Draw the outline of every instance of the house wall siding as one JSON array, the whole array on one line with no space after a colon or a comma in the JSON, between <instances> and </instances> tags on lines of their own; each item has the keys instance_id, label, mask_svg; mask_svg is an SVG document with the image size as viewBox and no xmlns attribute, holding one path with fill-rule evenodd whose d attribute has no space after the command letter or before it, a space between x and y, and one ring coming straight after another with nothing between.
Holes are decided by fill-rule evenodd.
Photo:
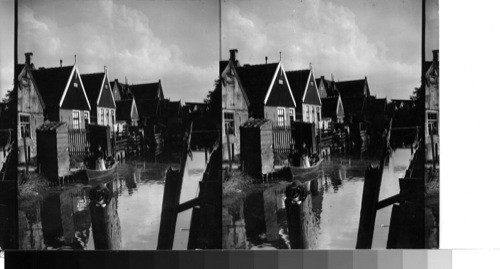
<instances>
[{"instance_id":1,"label":"house wall siding","mask_svg":"<svg viewBox=\"0 0 500 269\"><path fill-rule=\"evenodd\" d=\"M292 107L279 107L269 106L265 106L264 109L264 113L265 117L264 118L271 120L273 125L278 125L278 108L283 108L285 109L284 118L284 125L289 125L291 124L290 119L290 108L294 108Z\"/></svg>"},{"instance_id":2,"label":"house wall siding","mask_svg":"<svg viewBox=\"0 0 500 269\"><path fill-rule=\"evenodd\" d=\"M18 145L20 148L18 162L25 163L24 148L24 142L22 137L20 117L25 116L29 117L30 132L30 136L26 138L26 145L29 149L29 153L31 157L36 157L37 151L37 144L36 129L43 124L44 120L43 108L41 103L41 99L36 91L31 74L25 69L21 75L21 80L19 81L18 102L18 122L17 133Z\"/></svg>"}]
</instances>

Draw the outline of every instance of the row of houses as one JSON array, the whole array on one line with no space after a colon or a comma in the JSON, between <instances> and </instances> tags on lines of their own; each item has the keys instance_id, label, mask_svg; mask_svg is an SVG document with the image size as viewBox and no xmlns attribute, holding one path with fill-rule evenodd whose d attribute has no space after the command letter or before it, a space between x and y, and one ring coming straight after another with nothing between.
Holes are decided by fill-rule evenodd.
<instances>
[{"instance_id":1,"label":"row of houses","mask_svg":"<svg viewBox=\"0 0 500 269\"><path fill-rule=\"evenodd\" d=\"M85 138L85 132L89 125L108 126L112 137L122 136L130 131L139 131L145 138L154 142L155 135L166 130L167 125L179 122L181 117L181 101L174 102L164 98L161 81L145 84L129 85L126 80L124 84L116 79L111 81L108 76L107 67L101 72L86 74L81 74L77 66L77 57L73 65L64 66L61 59L60 66L48 68L41 67L36 68L32 60L33 53L25 53L25 63L16 67L16 76L18 84L18 131L19 163L25 163L27 159L36 157L37 151L37 142L36 131L45 121L67 123L70 132L81 133ZM77 143L70 140L70 144Z\"/></svg>"},{"instance_id":2,"label":"row of houses","mask_svg":"<svg viewBox=\"0 0 500 269\"><path fill-rule=\"evenodd\" d=\"M220 62L220 82L222 86L223 134L223 154L225 160L238 158L240 151L240 126L250 119L268 119L275 127L285 127L296 121L311 123L315 125L318 132L342 132L354 137L358 144L366 143L366 130L373 132L383 132L387 119L387 98L379 99L371 95L367 78L349 81L334 81L333 74L330 81L323 76L316 77L312 65L307 69L291 71L286 71L281 61L277 63L267 63L267 56L265 64L252 65L242 64L237 59L238 50L232 49L228 60Z\"/></svg>"}]
</instances>

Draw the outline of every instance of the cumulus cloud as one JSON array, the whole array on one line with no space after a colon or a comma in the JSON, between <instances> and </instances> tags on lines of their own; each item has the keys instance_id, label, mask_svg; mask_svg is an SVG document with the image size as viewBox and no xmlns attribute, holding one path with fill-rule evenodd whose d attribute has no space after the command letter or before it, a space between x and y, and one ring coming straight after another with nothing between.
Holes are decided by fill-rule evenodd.
<instances>
[{"instance_id":1,"label":"cumulus cloud","mask_svg":"<svg viewBox=\"0 0 500 269\"><path fill-rule=\"evenodd\" d=\"M392 48L382 40L372 41L361 31L356 22L358 18L351 10L343 6L320 0L300 2L291 2L290 6L282 2L264 3L249 5L245 2L233 3L225 3L223 7L223 22L222 32L224 40L223 47L225 53L232 48L238 48L240 59L249 63L263 63L265 56L269 56L270 61L279 61L279 51L283 52L282 60L286 70L309 68L311 62L317 76L324 75L329 77L332 72L337 80L361 79L368 76L371 91L379 97L408 98L414 88L419 82L420 62L400 61L389 55ZM265 8L254 8L265 4Z\"/></svg>"},{"instance_id":2,"label":"cumulus cloud","mask_svg":"<svg viewBox=\"0 0 500 269\"><path fill-rule=\"evenodd\" d=\"M168 38L157 36L150 27L151 19L141 11L125 5L120 2L116 3L110 0L102 0L91 6L88 2L83 3L77 2L71 3L76 6L81 5L86 10L78 14L80 16L69 25L53 17L37 16L35 7L21 6L20 11L20 24L19 29L20 43L20 55L26 51L34 51L35 65L57 66L61 57L65 64L73 64L73 55L78 54L78 67L82 73L95 72L102 72L104 64L108 66L109 75L111 79L118 78L123 81L125 75L130 83L141 83L157 81L161 78L166 97L191 101L200 101L213 86L213 82L217 75L216 65L204 66L189 64L184 61L182 47L164 41Z\"/></svg>"}]
</instances>

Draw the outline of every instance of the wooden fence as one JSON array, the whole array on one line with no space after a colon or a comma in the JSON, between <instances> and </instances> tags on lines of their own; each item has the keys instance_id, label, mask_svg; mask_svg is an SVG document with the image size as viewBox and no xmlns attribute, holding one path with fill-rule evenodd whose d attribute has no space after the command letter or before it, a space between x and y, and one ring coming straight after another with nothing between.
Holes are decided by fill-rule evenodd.
<instances>
[{"instance_id":1,"label":"wooden fence","mask_svg":"<svg viewBox=\"0 0 500 269\"><path fill-rule=\"evenodd\" d=\"M87 132L86 130L78 129L69 129L68 131L69 143L69 152L70 156L84 156L86 153L86 149L90 147L90 145L87 139Z\"/></svg>"},{"instance_id":2,"label":"wooden fence","mask_svg":"<svg viewBox=\"0 0 500 269\"><path fill-rule=\"evenodd\" d=\"M291 127L289 126L274 126L272 127L273 135L273 151L276 153L282 153L286 154L290 153L290 151L294 144L294 140L292 139L291 132Z\"/></svg>"}]
</instances>

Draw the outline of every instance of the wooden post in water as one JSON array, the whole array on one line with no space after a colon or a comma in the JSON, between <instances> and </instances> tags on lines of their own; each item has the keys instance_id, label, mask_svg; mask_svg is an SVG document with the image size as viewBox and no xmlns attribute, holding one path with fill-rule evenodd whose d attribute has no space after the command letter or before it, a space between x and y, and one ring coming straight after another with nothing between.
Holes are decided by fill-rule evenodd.
<instances>
[{"instance_id":1,"label":"wooden post in water","mask_svg":"<svg viewBox=\"0 0 500 269\"><path fill-rule=\"evenodd\" d=\"M180 162L180 169L176 171L170 168L167 172L164 189L162 209L157 249L172 249L175 233L175 228L177 220L178 208L179 204L184 172L188 154L190 151L190 146L192 127L192 122L183 140L183 147Z\"/></svg>"},{"instance_id":2,"label":"wooden post in water","mask_svg":"<svg viewBox=\"0 0 500 269\"><path fill-rule=\"evenodd\" d=\"M380 189L381 181L381 169L369 165L365 172L365 176L362 199L360 219L357 240L356 249L370 249L372 245L373 236L375 221L377 210L377 206Z\"/></svg>"}]
</instances>

